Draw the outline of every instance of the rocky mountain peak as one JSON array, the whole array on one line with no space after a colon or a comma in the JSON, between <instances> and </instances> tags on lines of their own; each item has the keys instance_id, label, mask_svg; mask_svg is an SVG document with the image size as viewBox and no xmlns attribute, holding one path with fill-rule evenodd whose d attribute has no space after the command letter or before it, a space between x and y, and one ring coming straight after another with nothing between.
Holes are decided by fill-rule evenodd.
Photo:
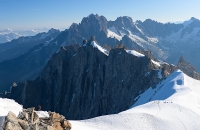
<instances>
[{"instance_id":1,"label":"rocky mountain peak","mask_svg":"<svg viewBox=\"0 0 200 130\"><path fill-rule=\"evenodd\" d=\"M57 33L61 32L57 29L51 28L47 33L50 34Z\"/></svg>"},{"instance_id":2,"label":"rocky mountain peak","mask_svg":"<svg viewBox=\"0 0 200 130\"><path fill-rule=\"evenodd\" d=\"M193 17L192 16L190 20L194 21L199 19L196 19L198 18Z\"/></svg>"},{"instance_id":3,"label":"rocky mountain peak","mask_svg":"<svg viewBox=\"0 0 200 130\"><path fill-rule=\"evenodd\" d=\"M92 19L99 19L101 17L97 14L93 14L93 13L89 15L88 14L87 18Z\"/></svg>"},{"instance_id":4,"label":"rocky mountain peak","mask_svg":"<svg viewBox=\"0 0 200 130\"><path fill-rule=\"evenodd\" d=\"M184 58L184 56L181 56L178 62L178 64L185 63L189 64Z\"/></svg>"},{"instance_id":5,"label":"rocky mountain peak","mask_svg":"<svg viewBox=\"0 0 200 130\"><path fill-rule=\"evenodd\" d=\"M122 16L124 17L119 17L114 21L115 23L115 27L117 24L117 27L120 27L123 28L121 27L125 28L129 28L134 27L134 24L132 18L127 16Z\"/></svg>"},{"instance_id":6,"label":"rocky mountain peak","mask_svg":"<svg viewBox=\"0 0 200 130\"><path fill-rule=\"evenodd\" d=\"M147 19L142 23L153 24L157 24L160 23L156 21L151 19Z\"/></svg>"},{"instance_id":7,"label":"rocky mountain peak","mask_svg":"<svg viewBox=\"0 0 200 130\"><path fill-rule=\"evenodd\" d=\"M177 68L181 70L186 74L189 76L198 80L200 80L200 77L198 73L197 72L196 68L190 64L190 63L185 60L183 56L181 56L177 64Z\"/></svg>"},{"instance_id":8,"label":"rocky mountain peak","mask_svg":"<svg viewBox=\"0 0 200 130\"><path fill-rule=\"evenodd\" d=\"M119 17L115 20L118 21L119 21L123 23L124 22L125 22L133 23L133 21L131 17L127 16L123 16Z\"/></svg>"},{"instance_id":9,"label":"rocky mountain peak","mask_svg":"<svg viewBox=\"0 0 200 130\"><path fill-rule=\"evenodd\" d=\"M81 22L81 26L86 26L87 27L91 26L96 29L106 31L107 29L107 19L103 16L99 16L98 14L94 15L95 14L91 14L87 17L84 17Z\"/></svg>"}]
</instances>

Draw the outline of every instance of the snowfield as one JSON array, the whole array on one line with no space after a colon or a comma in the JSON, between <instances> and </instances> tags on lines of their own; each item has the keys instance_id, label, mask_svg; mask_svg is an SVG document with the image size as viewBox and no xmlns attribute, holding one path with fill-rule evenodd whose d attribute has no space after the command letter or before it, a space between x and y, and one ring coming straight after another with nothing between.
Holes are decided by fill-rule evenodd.
<instances>
[{"instance_id":1,"label":"snowfield","mask_svg":"<svg viewBox=\"0 0 200 130\"><path fill-rule=\"evenodd\" d=\"M185 129L192 130L199 130L200 128L200 81L191 78L186 75L181 71L177 70L156 86L154 89L150 88L142 94L136 98L135 97L136 102L130 109L117 114L109 115L102 116L90 119L77 121L71 120L70 121L72 124L72 130L133 130L187 130ZM22 110L22 106L16 103L12 100L6 99L0 99L0 113L1 119L3 119L6 114L10 111L17 113ZM38 114L43 117L47 116L47 112L39 112ZM0 121L0 125L2 126L2 120Z\"/></svg>"},{"instance_id":2,"label":"snowfield","mask_svg":"<svg viewBox=\"0 0 200 130\"><path fill-rule=\"evenodd\" d=\"M76 121L71 121L73 130L112 130L110 129L117 130L187 130L185 129L191 130L195 130L200 129L200 81L193 79L189 77L179 70L171 74L168 78L157 85L155 89L150 88L145 92L138 97L137 101L133 107L126 111L116 114L103 116L90 119L86 120Z\"/></svg>"}]
</instances>

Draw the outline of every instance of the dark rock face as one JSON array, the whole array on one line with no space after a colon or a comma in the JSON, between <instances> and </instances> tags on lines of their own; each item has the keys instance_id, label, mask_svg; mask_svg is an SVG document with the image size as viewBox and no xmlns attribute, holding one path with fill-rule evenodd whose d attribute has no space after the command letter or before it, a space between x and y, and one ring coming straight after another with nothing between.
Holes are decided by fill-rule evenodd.
<instances>
[{"instance_id":1,"label":"dark rock face","mask_svg":"<svg viewBox=\"0 0 200 130\"><path fill-rule=\"evenodd\" d=\"M191 77L195 79L200 80L200 77L198 73L197 72L196 68L190 64L190 63L185 60L183 56L181 56L178 63L177 64L177 69L180 69L181 70L186 74Z\"/></svg>"},{"instance_id":2,"label":"dark rock face","mask_svg":"<svg viewBox=\"0 0 200 130\"><path fill-rule=\"evenodd\" d=\"M13 87L10 94L6 95L10 98L14 99L19 103L24 105L24 107L36 106L41 105L43 110L49 110L58 112L64 115L69 119L85 119L108 114L118 113L129 108L137 101L133 99L149 88L154 86L163 79L158 78L158 71L162 68L162 64L160 67L151 62L151 59L147 57L138 57L128 53L122 48L116 48L111 50L108 56L103 53L96 48L88 44L88 45L81 47L77 45L72 45L64 47L61 47L58 53L53 54L51 58L39 76L33 81L28 81L25 83L19 83L17 87ZM162 72L164 77L164 72L171 73L172 70L163 68Z\"/></svg>"}]
</instances>

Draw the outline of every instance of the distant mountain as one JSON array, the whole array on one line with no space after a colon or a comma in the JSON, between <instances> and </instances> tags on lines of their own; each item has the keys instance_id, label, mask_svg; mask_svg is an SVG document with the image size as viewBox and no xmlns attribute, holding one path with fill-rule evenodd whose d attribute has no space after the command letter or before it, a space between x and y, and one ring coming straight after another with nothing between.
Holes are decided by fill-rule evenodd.
<instances>
[{"instance_id":1,"label":"distant mountain","mask_svg":"<svg viewBox=\"0 0 200 130\"><path fill-rule=\"evenodd\" d=\"M115 46L115 44L121 43L121 42L126 44L124 45L130 49L143 50L148 50L152 51L155 56L159 59L164 61L168 61L170 63L176 64L179 58L183 55L185 59L197 67L198 72L200 72L200 60L198 60L199 51L200 31L200 24L199 20L193 17L189 20L182 23L177 24L171 23L165 23L165 24L149 19L143 21L137 21L133 22L132 18L127 16L119 17L114 21L109 21L103 16L101 16L92 14L87 17L84 17L80 24L72 24L69 29L70 33L70 37L67 42L71 44L80 44L83 39L94 35L100 45L104 45L106 44L111 46L111 48Z\"/></svg>"},{"instance_id":2,"label":"distant mountain","mask_svg":"<svg viewBox=\"0 0 200 130\"><path fill-rule=\"evenodd\" d=\"M59 30L52 29L45 33L41 33L31 37L21 37L8 43L2 44L0 44L0 60L2 61L0 64L0 91L9 91L9 89L13 82L24 81L28 79L33 79L38 76L38 75L52 54L56 52L59 48L61 46L55 47L53 47L58 45L57 44L54 40L60 34ZM51 45L50 46L47 44L51 43L52 41L54 45L49 44ZM62 39L64 40L63 36Z\"/></svg>"},{"instance_id":3,"label":"distant mountain","mask_svg":"<svg viewBox=\"0 0 200 130\"><path fill-rule=\"evenodd\" d=\"M10 29L5 29L7 30L0 31L0 44L3 43L9 42L13 40L14 39L16 39L22 36L33 36L39 33L48 31L48 30L44 28L44 29L27 30L16 30L14 31Z\"/></svg>"},{"instance_id":4,"label":"distant mountain","mask_svg":"<svg viewBox=\"0 0 200 130\"><path fill-rule=\"evenodd\" d=\"M19 38L21 35L17 33L12 32L12 30L8 29L7 30L1 31L0 32L0 43L3 43L11 41L11 40Z\"/></svg>"},{"instance_id":5,"label":"distant mountain","mask_svg":"<svg viewBox=\"0 0 200 130\"><path fill-rule=\"evenodd\" d=\"M27 52L33 47L40 44L44 44L44 43L53 39L58 36L58 34L61 32L58 30L52 29L47 32L40 33L34 36L28 36L24 37L24 36L6 43L2 44L0 44L0 62L2 62L6 60L10 60L19 56Z\"/></svg>"},{"instance_id":6,"label":"distant mountain","mask_svg":"<svg viewBox=\"0 0 200 130\"><path fill-rule=\"evenodd\" d=\"M20 48L11 50L10 52L8 48L7 51L2 50L2 58L0 58L3 62L5 60L14 59L12 61L8 61L4 63L0 63L0 67L5 66L1 69L5 71L0 72L0 76L5 74L8 75L9 80L0 80L0 88L6 88L8 89L12 82L25 81L21 79L29 79L27 78L21 78L25 76L20 72L23 70L12 66L20 59L19 67L23 65L20 63L25 63L27 66L28 77L37 77L44 66L47 62L42 61L38 64L38 56L42 55L42 56L46 57L42 60L48 60L52 54L58 51L61 45L62 46L73 44L77 44L81 45L83 40L88 38L93 35L98 42L99 45L110 49L121 43L125 45L127 49L132 49L140 51L151 51L152 53L157 59L171 63L176 64L181 56L184 56L186 60L196 67L197 71L200 72L200 60L198 60L199 48L199 37L198 33L199 29L199 20L195 18L192 18L188 21L179 24L169 23L164 24L150 19L145 20L144 22L140 21L134 21L129 17L125 16L119 17L114 21L109 21L103 16L101 16L92 14L88 16L83 18L79 24L74 23L67 29L59 34L58 37L50 41L48 40L44 40L49 44L38 46L36 46L30 50L28 49L22 49L26 51L22 52ZM31 61L29 61L25 58L18 58L22 53L26 57L30 57L30 53L33 59L27 59ZM32 68L28 66L28 62L30 65L37 64L37 67ZM10 74L11 76L17 75L16 78L9 78ZM16 54L16 50L21 52ZM7 85L5 87L5 81ZM3 48L1 45L0 49ZM7 70L10 71L8 74Z\"/></svg>"}]
</instances>

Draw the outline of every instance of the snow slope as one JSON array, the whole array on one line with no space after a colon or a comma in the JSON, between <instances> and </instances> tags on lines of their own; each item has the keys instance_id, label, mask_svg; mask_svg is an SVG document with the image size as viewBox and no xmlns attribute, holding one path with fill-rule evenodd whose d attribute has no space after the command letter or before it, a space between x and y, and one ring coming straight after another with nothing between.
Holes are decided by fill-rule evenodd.
<instances>
[{"instance_id":1,"label":"snow slope","mask_svg":"<svg viewBox=\"0 0 200 130\"><path fill-rule=\"evenodd\" d=\"M110 27L112 28L107 29L107 37L115 38L120 41L121 39L122 41L122 36L119 35L115 27Z\"/></svg>"},{"instance_id":2,"label":"snow slope","mask_svg":"<svg viewBox=\"0 0 200 130\"><path fill-rule=\"evenodd\" d=\"M133 107L126 111L122 112L118 114L108 115L94 118L86 120L76 121L70 121L72 124L74 130L108 130L112 129L119 130L183 130L187 129L191 130L200 129L200 122L199 124L200 116L200 81L198 81L189 77L179 70L173 73L166 79L157 85L155 89L150 88L145 92L135 99L137 100Z\"/></svg>"}]
</instances>

